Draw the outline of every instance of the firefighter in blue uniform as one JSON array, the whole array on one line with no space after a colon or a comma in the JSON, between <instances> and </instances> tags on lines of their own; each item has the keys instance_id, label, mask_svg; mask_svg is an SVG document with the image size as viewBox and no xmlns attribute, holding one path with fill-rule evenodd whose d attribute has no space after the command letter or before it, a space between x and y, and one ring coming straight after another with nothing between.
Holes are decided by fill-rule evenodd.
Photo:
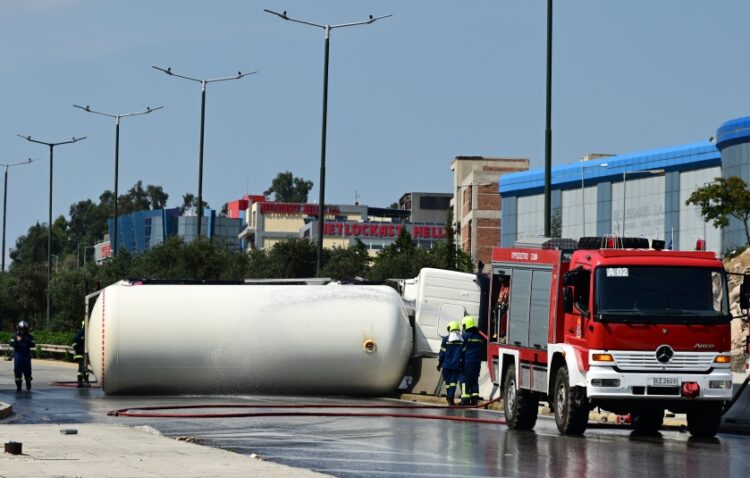
<instances>
[{"instance_id":1,"label":"firefighter in blue uniform","mask_svg":"<svg viewBox=\"0 0 750 478\"><path fill-rule=\"evenodd\" d=\"M73 347L74 353L73 360L78 363L77 382L77 387L81 388L85 386L89 386L88 377L85 371L84 355L85 349L85 331L83 322L81 328L76 333L73 338L72 349Z\"/></svg>"},{"instance_id":2,"label":"firefighter in blue uniform","mask_svg":"<svg viewBox=\"0 0 750 478\"><path fill-rule=\"evenodd\" d=\"M461 405L477 404L479 399L479 382L478 384L482 355L483 341L478 331L475 318L470 315L466 314L462 321L464 331L463 336L463 347L462 351L463 371Z\"/></svg>"},{"instance_id":3,"label":"firefighter in blue uniform","mask_svg":"<svg viewBox=\"0 0 750 478\"><path fill-rule=\"evenodd\" d=\"M20 321L17 325L16 335L10 340L10 344L13 349L14 367L15 382L18 391L22 391L22 375L25 379L27 392L31 390L32 373L31 360L31 349L36 346L32 334L29 333L29 324L25 321Z\"/></svg>"},{"instance_id":4,"label":"firefighter in blue uniform","mask_svg":"<svg viewBox=\"0 0 750 478\"><path fill-rule=\"evenodd\" d=\"M449 323L447 327L448 335L443 337L438 360L437 370L442 372L443 377L447 390L446 396L449 406L455 406L455 392L462 368L461 358L463 346L463 341L459 323L455 321Z\"/></svg>"}]
</instances>

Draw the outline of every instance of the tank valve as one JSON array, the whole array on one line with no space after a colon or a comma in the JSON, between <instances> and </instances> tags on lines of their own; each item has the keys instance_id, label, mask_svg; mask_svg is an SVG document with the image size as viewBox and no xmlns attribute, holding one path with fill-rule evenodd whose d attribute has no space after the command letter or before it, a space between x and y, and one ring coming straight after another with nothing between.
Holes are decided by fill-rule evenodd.
<instances>
[{"instance_id":1,"label":"tank valve","mask_svg":"<svg viewBox=\"0 0 750 478\"><path fill-rule=\"evenodd\" d=\"M363 346L365 351L369 353L372 353L376 351L376 345L375 341L371 339L368 339L364 341Z\"/></svg>"}]
</instances>

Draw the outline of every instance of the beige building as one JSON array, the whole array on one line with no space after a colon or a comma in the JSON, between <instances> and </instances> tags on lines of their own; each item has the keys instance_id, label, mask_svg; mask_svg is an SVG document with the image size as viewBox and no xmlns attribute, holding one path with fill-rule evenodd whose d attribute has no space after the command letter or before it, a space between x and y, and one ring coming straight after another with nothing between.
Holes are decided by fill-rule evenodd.
<instances>
[{"instance_id":1,"label":"beige building","mask_svg":"<svg viewBox=\"0 0 750 478\"><path fill-rule=\"evenodd\" d=\"M500 244L501 230L501 200L498 189L499 179L503 174L529 170L529 162L528 158L495 158L476 156L458 156L452 162L454 199L452 204L457 238L456 243L463 250L469 253L477 265L490 263L492 248Z\"/></svg>"},{"instance_id":2,"label":"beige building","mask_svg":"<svg viewBox=\"0 0 750 478\"><path fill-rule=\"evenodd\" d=\"M411 211L398 209L369 207L365 205L326 205L323 232L323 248L341 247L347 248L358 239L363 242L372 255L394 242L398 237L402 229L409 231L413 241L418 247L431 248L437 241L444 240L447 236L444 219L442 223L410 222ZM305 238L317 243L318 235L318 218L319 210L317 204L285 203L267 201L249 202L245 214L246 226L238 236L247 242L247 249L266 249L283 240L294 238Z\"/></svg>"}]
</instances>

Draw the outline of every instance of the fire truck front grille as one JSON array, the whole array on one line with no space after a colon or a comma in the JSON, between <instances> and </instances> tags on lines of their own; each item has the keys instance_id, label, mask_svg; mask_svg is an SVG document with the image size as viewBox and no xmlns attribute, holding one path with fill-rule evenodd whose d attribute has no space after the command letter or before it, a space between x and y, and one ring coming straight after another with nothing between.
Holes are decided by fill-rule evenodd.
<instances>
[{"instance_id":1,"label":"fire truck front grille","mask_svg":"<svg viewBox=\"0 0 750 478\"><path fill-rule=\"evenodd\" d=\"M694 352L675 352L671 360L666 363L658 362L655 351L622 351L612 353L616 365L620 370L627 371L707 371L712 367L713 361L716 356L716 353Z\"/></svg>"}]
</instances>

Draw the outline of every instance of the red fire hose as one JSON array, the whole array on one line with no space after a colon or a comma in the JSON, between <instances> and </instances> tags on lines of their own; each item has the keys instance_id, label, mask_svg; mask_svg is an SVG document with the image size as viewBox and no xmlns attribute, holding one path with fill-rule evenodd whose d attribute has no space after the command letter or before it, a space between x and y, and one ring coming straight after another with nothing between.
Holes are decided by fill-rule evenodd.
<instances>
[{"instance_id":1,"label":"red fire hose","mask_svg":"<svg viewBox=\"0 0 750 478\"><path fill-rule=\"evenodd\" d=\"M118 416L142 418L226 418L249 417L297 416L318 417L375 417L404 418L457 421L500 425L505 424L504 420L442 415L372 412L351 412L337 411L333 412L311 411L294 411L302 409L395 409L403 410L415 409L426 409L443 410L450 409L459 410L483 408L499 400L500 397L477 405L467 406L449 407L437 405L360 404L215 404L160 406L125 408L108 412L107 416ZM289 409L293 411L228 412L212 413L184 413L164 412L164 410L189 410L192 409Z\"/></svg>"}]
</instances>

